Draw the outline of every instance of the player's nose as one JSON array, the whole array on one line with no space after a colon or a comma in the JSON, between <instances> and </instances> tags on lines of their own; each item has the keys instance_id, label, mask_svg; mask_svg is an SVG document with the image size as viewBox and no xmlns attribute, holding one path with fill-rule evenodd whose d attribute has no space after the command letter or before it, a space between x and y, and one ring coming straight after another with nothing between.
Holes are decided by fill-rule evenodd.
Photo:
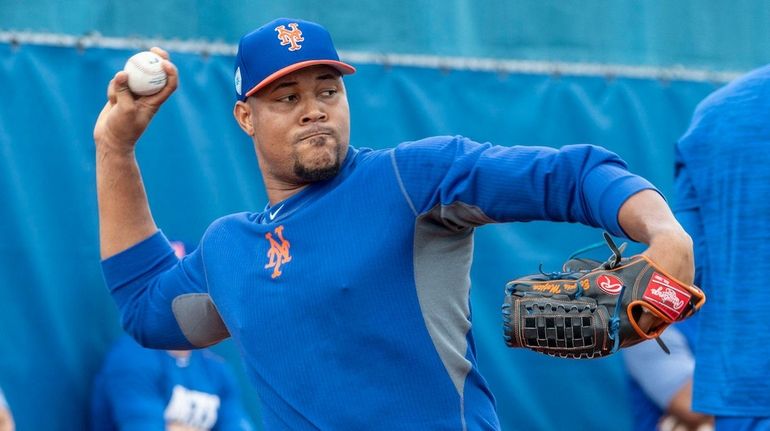
<instances>
[{"instance_id":1,"label":"player's nose","mask_svg":"<svg viewBox=\"0 0 770 431\"><path fill-rule=\"evenodd\" d=\"M303 114L301 118L301 123L304 124L321 121L325 121L329 118L321 103L317 101L313 100L305 104L305 109Z\"/></svg>"}]
</instances>

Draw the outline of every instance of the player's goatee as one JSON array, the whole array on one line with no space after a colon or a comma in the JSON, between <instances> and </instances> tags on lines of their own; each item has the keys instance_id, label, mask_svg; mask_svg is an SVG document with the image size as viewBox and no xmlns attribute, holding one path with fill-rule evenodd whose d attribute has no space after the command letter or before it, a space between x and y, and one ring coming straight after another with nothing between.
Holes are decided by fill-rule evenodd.
<instances>
[{"instance_id":1,"label":"player's goatee","mask_svg":"<svg viewBox=\"0 0 770 431\"><path fill-rule=\"evenodd\" d=\"M318 167L309 167L302 163L299 159L295 157L294 164L294 174L300 179L306 182L313 182L324 181L332 178L337 175L340 169L341 163L340 157L341 153L337 147L334 151L334 162L330 165Z\"/></svg>"}]
</instances>

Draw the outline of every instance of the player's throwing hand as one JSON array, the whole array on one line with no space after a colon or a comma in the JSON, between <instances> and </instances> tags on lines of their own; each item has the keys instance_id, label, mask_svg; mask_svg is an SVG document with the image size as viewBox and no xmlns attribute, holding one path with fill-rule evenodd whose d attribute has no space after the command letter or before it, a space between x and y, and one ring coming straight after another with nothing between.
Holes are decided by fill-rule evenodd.
<instances>
[{"instance_id":1,"label":"player's throwing hand","mask_svg":"<svg viewBox=\"0 0 770 431\"><path fill-rule=\"evenodd\" d=\"M108 100L98 118L94 130L94 139L97 145L106 149L121 151L133 151L135 144L148 125L150 121L159 108L177 88L178 82L178 73L176 67L170 62L168 52L154 46L151 51L163 58L163 68L168 77L166 86L159 92L149 96L136 96L128 89L128 74L123 71L118 72L110 82L108 86L107 96Z\"/></svg>"}]
</instances>

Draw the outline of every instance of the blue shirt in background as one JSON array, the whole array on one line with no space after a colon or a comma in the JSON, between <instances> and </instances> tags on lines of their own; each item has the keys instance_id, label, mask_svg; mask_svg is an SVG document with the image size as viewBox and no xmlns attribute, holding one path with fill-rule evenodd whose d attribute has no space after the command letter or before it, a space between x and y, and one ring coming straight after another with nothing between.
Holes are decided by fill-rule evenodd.
<instances>
[{"instance_id":1,"label":"blue shirt in background","mask_svg":"<svg viewBox=\"0 0 770 431\"><path fill-rule=\"evenodd\" d=\"M693 395L693 410L721 416L770 417L770 291L763 284L770 270L770 65L741 77L707 97L697 108L690 127L677 144L676 185L677 191L674 209L677 217L695 241L696 282L707 294L707 301L700 313Z\"/></svg>"},{"instance_id":2,"label":"blue shirt in background","mask_svg":"<svg viewBox=\"0 0 770 431\"><path fill-rule=\"evenodd\" d=\"M223 360L207 351L192 351L188 358L175 357L165 350L154 350L141 347L129 336L123 335L107 355L101 370L95 379L91 410L91 426L93 431L131 430L140 431L165 431L167 422L174 422L198 429L221 431L249 431L253 428L242 407L236 382Z\"/></svg>"}]
</instances>

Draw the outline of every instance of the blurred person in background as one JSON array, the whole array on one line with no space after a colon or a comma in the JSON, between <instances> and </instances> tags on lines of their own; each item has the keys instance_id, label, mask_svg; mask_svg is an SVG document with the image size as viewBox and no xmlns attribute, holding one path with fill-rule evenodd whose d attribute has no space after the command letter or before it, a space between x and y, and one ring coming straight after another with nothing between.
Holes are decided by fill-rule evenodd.
<instances>
[{"instance_id":1,"label":"blurred person in background","mask_svg":"<svg viewBox=\"0 0 770 431\"><path fill-rule=\"evenodd\" d=\"M0 387L0 431L15 431L15 426L12 414L10 408L2 390Z\"/></svg>"},{"instance_id":2,"label":"blurred person in background","mask_svg":"<svg viewBox=\"0 0 770 431\"><path fill-rule=\"evenodd\" d=\"M127 335L123 335L116 343L108 354L100 371L95 380L92 396L91 423L93 431L131 430L186 431L251 431L253 427L243 408L235 378L222 359L207 350L190 350L168 351L143 348ZM170 244L179 258L185 256L185 247L183 243L175 241Z\"/></svg>"},{"instance_id":3,"label":"blurred person in background","mask_svg":"<svg viewBox=\"0 0 770 431\"><path fill-rule=\"evenodd\" d=\"M704 431L713 430L713 416L692 412L692 381L695 364L695 353L692 348L695 344L697 315L695 317L671 326L660 337L669 349L670 355L663 351L656 343L649 341L625 349L622 353L624 363L629 375L630 400L634 431L649 431L653 430L668 431Z\"/></svg>"},{"instance_id":4,"label":"blurred person in background","mask_svg":"<svg viewBox=\"0 0 770 431\"><path fill-rule=\"evenodd\" d=\"M770 291L760 284L770 271L770 66L764 66L738 78L705 98L696 109L689 128L676 145L675 187L676 199L673 206L677 217L693 239L696 259L696 282L709 297L699 315L693 390L693 410L714 415L716 431L770 431L770 310Z\"/></svg>"},{"instance_id":5,"label":"blurred person in background","mask_svg":"<svg viewBox=\"0 0 770 431\"><path fill-rule=\"evenodd\" d=\"M693 282L692 243L654 186L630 172L618 156L597 146L573 145L562 148L493 146L457 136L437 136L379 151L350 146L350 115L343 75L356 71L340 61L329 34L321 25L301 20L278 19L241 38L234 68L235 119L252 142L269 201L262 211L231 214L211 223L197 249L179 262L152 217L135 156L135 145L157 111L177 87L178 74L167 53L155 47L168 74L168 85L154 96L136 97L128 90L126 73L118 72L108 86L108 100L94 127L102 266L108 287L120 310L123 325L141 344L158 348L185 349L208 346L231 335L240 348L249 377L259 392L266 429L449 429L500 429L493 396L477 365L470 310L470 272L475 227L489 223L537 220L581 222L649 245L644 254L683 283Z\"/></svg>"}]
</instances>

